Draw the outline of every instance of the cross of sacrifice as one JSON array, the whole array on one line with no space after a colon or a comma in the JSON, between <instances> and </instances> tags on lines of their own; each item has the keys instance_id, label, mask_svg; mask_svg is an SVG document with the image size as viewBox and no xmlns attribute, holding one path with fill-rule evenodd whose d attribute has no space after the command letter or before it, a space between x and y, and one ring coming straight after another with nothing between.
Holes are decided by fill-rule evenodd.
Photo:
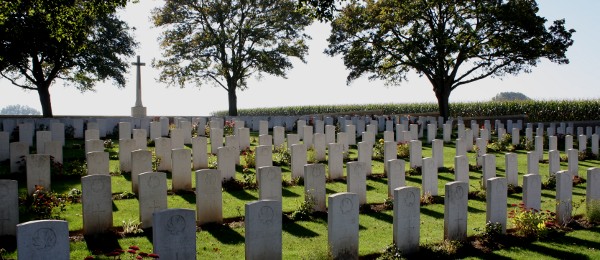
<instances>
[{"instance_id":1,"label":"cross of sacrifice","mask_svg":"<svg viewBox=\"0 0 600 260\"><path fill-rule=\"evenodd\" d=\"M141 92L141 66L145 66L145 63L140 62L140 57L138 54L137 58L137 62L132 63L133 66L134 64L137 68L136 87L136 102L135 106L138 107L142 107Z\"/></svg>"}]
</instances>

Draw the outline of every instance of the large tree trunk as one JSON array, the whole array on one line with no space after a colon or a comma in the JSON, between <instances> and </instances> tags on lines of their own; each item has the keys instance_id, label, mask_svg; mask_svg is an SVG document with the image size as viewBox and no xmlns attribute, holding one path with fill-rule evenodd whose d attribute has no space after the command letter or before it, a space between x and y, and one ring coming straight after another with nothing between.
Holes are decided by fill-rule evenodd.
<instances>
[{"instance_id":1,"label":"large tree trunk","mask_svg":"<svg viewBox=\"0 0 600 260\"><path fill-rule=\"evenodd\" d=\"M228 87L228 91L229 111L229 116L236 116L238 115L237 108L237 100L236 91L237 87L235 86L229 85Z\"/></svg>"},{"instance_id":2,"label":"large tree trunk","mask_svg":"<svg viewBox=\"0 0 600 260\"><path fill-rule=\"evenodd\" d=\"M449 115L449 103L450 87L442 86L437 86L435 87L436 91L435 91L438 102L438 106L440 114L444 119L444 122L448 119Z\"/></svg>"},{"instance_id":3,"label":"large tree trunk","mask_svg":"<svg viewBox=\"0 0 600 260\"><path fill-rule=\"evenodd\" d=\"M49 90L50 84L42 83L40 83L37 87L39 97L42 108L43 117L53 117L53 114L51 104L51 100Z\"/></svg>"}]
</instances>

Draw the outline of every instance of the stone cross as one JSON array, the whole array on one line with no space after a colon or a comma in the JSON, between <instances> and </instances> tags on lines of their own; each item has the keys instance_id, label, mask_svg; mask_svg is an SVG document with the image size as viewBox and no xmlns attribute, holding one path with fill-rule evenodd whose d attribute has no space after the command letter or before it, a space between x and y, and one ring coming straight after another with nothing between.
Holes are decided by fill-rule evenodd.
<instances>
[{"instance_id":1,"label":"stone cross","mask_svg":"<svg viewBox=\"0 0 600 260\"><path fill-rule=\"evenodd\" d=\"M141 66L145 66L145 63L140 62L140 56L137 56L137 62L131 64L137 66L136 90L136 101L135 106L131 108L132 116L132 117L139 118L146 117L146 108L142 106L141 93Z\"/></svg>"},{"instance_id":2,"label":"stone cross","mask_svg":"<svg viewBox=\"0 0 600 260\"><path fill-rule=\"evenodd\" d=\"M141 92L141 66L145 66L145 63L141 63L140 61L140 57L138 54L137 58L137 62L131 64L137 66L137 70L136 85L136 101L135 106L138 107L142 107Z\"/></svg>"}]
</instances>

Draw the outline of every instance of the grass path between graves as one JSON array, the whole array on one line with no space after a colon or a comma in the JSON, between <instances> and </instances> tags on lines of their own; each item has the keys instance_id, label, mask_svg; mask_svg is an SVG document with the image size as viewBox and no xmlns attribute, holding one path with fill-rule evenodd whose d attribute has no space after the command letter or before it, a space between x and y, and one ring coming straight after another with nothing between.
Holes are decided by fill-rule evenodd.
<instances>
[{"instance_id":1,"label":"grass path between graves","mask_svg":"<svg viewBox=\"0 0 600 260\"><path fill-rule=\"evenodd\" d=\"M492 257L503 259L553 259L600 259L600 227L596 226L590 229L574 231L542 241L522 243L510 243L497 250L485 253L475 250L469 250L459 256L471 259L488 259ZM245 203L258 200L258 192L255 190L223 191L223 216L226 223L222 225L211 225L198 228L197 237L197 249L198 259L242 259L244 254L244 233L243 220ZM283 189L283 259L327 259L327 215L315 215L312 220L292 221L287 216L299 207L304 198L303 186L290 186ZM364 259L377 258L392 242L392 210L380 210L387 197L387 179L383 177L383 165L381 161L373 160L373 172L376 177L367 179L367 202L376 210L366 210L360 214L359 253ZM110 250L117 248L127 249L130 245L138 245L142 251L148 252L152 251L151 230L146 230L143 234L131 237L108 236L84 238L78 235L82 228L82 213L81 204L67 204L67 210L61 216L69 222L69 229L72 233L71 252L71 259L83 259L97 249ZM436 204L421 206L420 242L422 249L421 256L431 257L430 251L431 245L440 244L443 239L443 222L444 210L443 199L438 199ZM134 199L113 200L113 223L116 229L121 229L124 222L138 221L138 200ZM479 234L474 228L482 228L485 224L486 201L470 199L468 211L468 235L473 236ZM195 195L192 193L168 194L168 208L195 209ZM112 189L114 196L131 190L130 176L125 174L112 176ZM585 197L586 183L573 186L574 214L585 214L585 206L582 202ZM53 180L52 187L55 192L65 193L74 188L82 189L78 178L77 179ZM555 191L542 190L542 209L555 211ZM444 167L453 167L455 150L453 142L444 145ZM444 184L455 179L452 172L439 172L438 194L444 194ZM327 195L346 191L345 181L327 182ZM519 164L518 169L520 182L527 169L526 151L517 151ZM586 168L600 166L600 162L596 160L579 161L579 175L586 179ZM481 171L470 171L470 190L480 190ZM504 176L504 153L496 153L497 176ZM16 258L16 251L13 244L4 242L0 247L5 247L8 251L1 256L8 259ZM406 176L407 185L420 187L421 176ZM539 169L544 183L548 178L548 163L540 163ZM521 201L521 193L508 195L508 207ZM423 143L423 157L431 157L431 146ZM26 192L24 178L18 178L20 193ZM285 180L290 180L289 167L282 167ZM76 157L79 152L65 151L65 158ZM111 160L111 171L118 168L118 160ZM475 153L468 153L470 163L475 164ZM351 160L356 160L356 146L351 150ZM237 179L242 179L241 168L238 167ZM567 162L561 162L561 169L567 169ZM21 215L21 222L28 221L27 216ZM195 187L195 177L192 173L193 186ZM168 174L168 186L172 182ZM433 254L443 258L449 256ZM513 227L509 220L508 228ZM256 139L251 145L256 145Z\"/></svg>"}]
</instances>

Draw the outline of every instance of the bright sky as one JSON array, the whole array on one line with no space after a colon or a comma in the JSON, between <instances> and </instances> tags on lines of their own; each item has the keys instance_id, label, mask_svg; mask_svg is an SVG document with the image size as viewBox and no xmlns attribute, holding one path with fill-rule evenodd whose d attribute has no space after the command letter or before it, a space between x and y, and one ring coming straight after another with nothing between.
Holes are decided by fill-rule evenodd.
<instances>
[{"instance_id":1,"label":"bright sky","mask_svg":"<svg viewBox=\"0 0 600 260\"><path fill-rule=\"evenodd\" d=\"M248 91L238 92L238 108L275 107L297 105L357 104L387 103L437 102L428 80L413 75L400 86L384 86L383 82L360 79L347 86L346 81L347 72L340 56L332 57L323 54L330 29L328 24L314 23L306 32L314 38L309 42L310 51L305 64L297 60L285 79L266 75L260 80L250 79ZM600 98L600 78L597 66L600 59L597 13L600 9L600 0L575 0L571 1L539 0L540 14L550 21L565 18L567 27L576 29L574 44L567 53L570 60L570 65L557 65L546 60L533 69L532 73L506 77L502 79L486 79L459 87L450 95L450 102L477 101L487 101L500 92L521 92L533 99L543 100ZM190 84L185 88L169 87L157 81L159 71L150 66L153 59L160 59L161 51L157 39L161 32L161 28L155 28L150 21L151 10L162 5L163 1L155 0L143 0L136 4L130 3L121 14L124 20L137 29L134 34L140 45L137 53L147 65L142 68L142 100L150 116L170 115L175 116L209 115L213 111L227 110L227 92L220 87L204 86L200 88ZM128 76L127 88L119 89L111 81L97 84L96 92L80 92L57 81L50 89L54 115L130 115L130 109L135 103L135 67L131 66ZM37 92L23 90L10 84L7 80L0 80L3 91L0 97L0 108L12 104L28 105L41 111Z\"/></svg>"}]
</instances>

